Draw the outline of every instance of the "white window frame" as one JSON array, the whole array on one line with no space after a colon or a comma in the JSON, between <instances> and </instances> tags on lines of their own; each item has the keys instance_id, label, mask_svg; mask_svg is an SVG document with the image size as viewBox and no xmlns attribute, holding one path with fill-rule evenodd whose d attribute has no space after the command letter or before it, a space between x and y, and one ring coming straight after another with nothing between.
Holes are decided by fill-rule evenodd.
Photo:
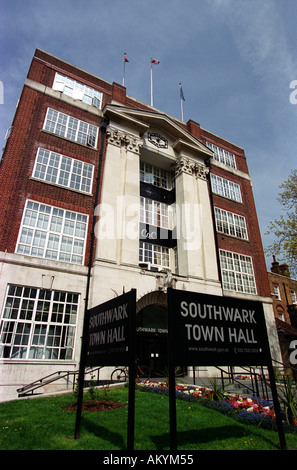
<instances>
[{"instance_id":1,"label":"white window frame","mask_svg":"<svg viewBox=\"0 0 297 470\"><path fill-rule=\"evenodd\" d=\"M278 318L278 319L284 322L285 322L285 319L284 312L277 311L279 312L277 312Z\"/></svg>"},{"instance_id":2,"label":"white window frame","mask_svg":"<svg viewBox=\"0 0 297 470\"><path fill-rule=\"evenodd\" d=\"M218 232L231 236L246 240L248 240L248 236L245 217L223 209L216 207L214 207L215 213L216 227Z\"/></svg>"},{"instance_id":3,"label":"white window frame","mask_svg":"<svg viewBox=\"0 0 297 470\"><path fill-rule=\"evenodd\" d=\"M103 94L99 91L94 88L89 86L82 83L58 72L56 72L54 81L53 85L53 89L61 92L66 95L84 102L85 103L94 106L101 110L102 98Z\"/></svg>"},{"instance_id":4,"label":"white window frame","mask_svg":"<svg viewBox=\"0 0 297 470\"><path fill-rule=\"evenodd\" d=\"M33 177L39 180L81 192L91 194L93 182L94 166L85 162L42 148L38 148L33 171Z\"/></svg>"},{"instance_id":5,"label":"white window frame","mask_svg":"<svg viewBox=\"0 0 297 470\"><path fill-rule=\"evenodd\" d=\"M273 284L273 288L275 297L277 300L281 300L281 298L279 286L278 284Z\"/></svg>"},{"instance_id":6,"label":"white window frame","mask_svg":"<svg viewBox=\"0 0 297 470\"><path fill-rule=\"evenodd\" d=\"M295 290L291 289L290 290L291 298L293 306L294 305L296 305L297 303L297 295Z\"/></svg>"},{"instance_id":7,"label":"white window frame","mask_svg":"<svg viewBox=\"0 0 297 470\"><path fill-rule=\"evenodd\" d=\"M231 181L214 174L211 174L211 182L212 190L214 193L232 200L242 203L242 198L241 194L240 185Z\"/></svg>"},{"instance_id":8,"label":"white window frame","mask_svg":"<svg viewBox=\"0 0 297 470\"><path fill-rule=\"evenodd\" d=\"M16 247L16 253L31 256L62 262L83 265L85 254L88 223L88 215L67 210L35 201L27 200L23 215Z\"/></svg>"},{"instance_id":9,"label":"white window frame","mask_svg":"<svg viewBox=\"0 0 297 470\"><path fill-rule=\"evenodd\" d=\"M17 285L8 285L0 325L0 358L4 359L60 360L69 360L73 359L80 295L76 293L57 291Z\"/></svg>"},{"instance_id":10,"label":"white window frame","mask_svg":"<svg viewBox=\"0 0 297 470\"><path fill-rule=\"evenodd\" d=\"M140 162L140 181L151 184L158 187L161 187L168 190L172 189L171 174L165 170L144 162Z\"/></svg>"},{"instance_id":11,"label":"white window frame","mask_svg":"<svg viewBox=\"0 0 297 470\"><path fill-rule=\"evenodd\" d=\"M229 151L209 142L206 142L207 147L211 149L214 153L213 158L214 156L214 159L232 168L236 169L236 162L235 155Z\"/></svg>"},{"instance_id":12,"label":"white window frame","mask_svg":"<svg viewBox=\"0 0 297 470\"><path fill-rule=\"evenodd\" d=\"M166 229L170 229L171 224L170 223L170 206L166 204L162 203L158 201L143 197L140 197L140 222L151 225Z\"/></svg>"},{"instance_id":13,"label":"white window frame","mask_svg":"<svg viewBox=\"0 0 297 470\"><path fill-rule=\"evenodd\" d=\"M257 294L254 272L252 258L248 256L237 253L226 251L228 250L219 250L220 254L220 259L222 275L223 289L250 294Z\"/></svg>"},{"instance_id":14,"label":"white window frame","mask_svg":"<svg viewBox=\"0 0 297 470\"><path fill-rule=\"evenodd\" d=\"M141 241L139 243L139 263L147 263L149 267L155 267L169 269L170 267L170 248Z\"/></svg>"},{"instance_id":15,"label":"white window frame","mask_svg":"<svg viewBox=\"0 0 297 470\"><path fill-rule=\"evenodd\" d=\"M98 131L98 127L51 108L48 108L45 119L43 129L61 137L66 138L80 144L85 145L96 148L97 144Z\"/></svg>"}]
</instances>

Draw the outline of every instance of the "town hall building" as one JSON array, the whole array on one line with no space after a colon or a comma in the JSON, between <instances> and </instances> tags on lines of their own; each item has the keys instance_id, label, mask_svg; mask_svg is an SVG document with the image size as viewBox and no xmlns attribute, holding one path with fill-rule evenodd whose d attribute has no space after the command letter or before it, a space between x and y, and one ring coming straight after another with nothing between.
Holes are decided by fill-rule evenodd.
<instances>
[{"instance_id":1,"label":"town hall building","mask_svg":"<svg viewBox=\"0 0 297 470\"><path fill-rule=\"evenodd\" d=\"M167 369L167 288L171 288L218 296L228 296L262 302L269 334L271 353L278 360L280 356L269 285L250 177L244 149L206 130L193 120L184 122L127 95L125 86L115 83L109 83L37 48L24 84L0 164L0 373L1 379L0 400L16 398L18 387L58 371L76 371L79 367L83 321L86 310L133 289L137 292L136 317L136 351L141 362L157 372ZM206 376L206 369L197 367L197 375ZM111 371L107 369L100 374L108 380Z\"/></svg>"}]
</instances>

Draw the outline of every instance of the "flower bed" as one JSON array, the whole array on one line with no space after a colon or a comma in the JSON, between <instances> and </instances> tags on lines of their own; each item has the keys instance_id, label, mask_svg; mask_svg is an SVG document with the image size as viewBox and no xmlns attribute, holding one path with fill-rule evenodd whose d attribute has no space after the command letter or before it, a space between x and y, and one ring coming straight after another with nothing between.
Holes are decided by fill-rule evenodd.
<instances>
[{"instance_id":1,"label":"flower bed","mask_svg":"<svg viewBox=\"0 0 297 470\"><path fill-rule=\"evenodd\" d=\"M180 384L176 386L176 398L198 403L204 406L211 408L228 415L236 419L240 422L248 424L255 424L267 428L276 429L274 404L265 399L257 397L246 397L233 393L223 392L222 397L218 398L217 392L210 388L191 385L184 385ZM165 395L169 394L168 383L146 380L136 382L139 389ZM297 421L294 426L290 426L284 423L285 431L297 433Z\"/></svg>"}]
</instances>

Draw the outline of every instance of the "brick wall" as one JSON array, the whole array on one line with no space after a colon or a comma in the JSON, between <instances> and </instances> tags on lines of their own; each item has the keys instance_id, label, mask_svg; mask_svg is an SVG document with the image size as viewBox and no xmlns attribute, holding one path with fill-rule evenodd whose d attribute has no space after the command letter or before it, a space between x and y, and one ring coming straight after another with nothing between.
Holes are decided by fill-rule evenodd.
<instances>
[{"instance_id":1,"label":"brick wall","mask_svg":"<svg viewBox=\"0 0 297 470\"><path fill-rule=\"evenodd\" d=\"M213 194L213 199L214 205L220 208L245 217L248 234L248 241L223 234L217 233L218 248L252 257L258 295L270 296L269 284L265 259L255 204L250 180L218 167L212 164L211 173L212 173L229 180L240 185L242 198L242 203ZM237 170L249 175L245 154L243 149L203 129L201 129L201 139L205 145L207 141L227 150L235 155Z\"/></svg>"},{"instance_id":2,"label":"brick wall","mask_svg":"<svg viewBox=\"0 0 297 470\"><path fill-rule=\"evenodd\" d=\"M98 168L100 141L100 131L98 131L97 150L85 146L44 131L43 127L48 107L72 116L99 127L101 119L85 111L45 95L24 85L23 92L18 105L11 134L8 140L1 165L0 178L0 204L2 209L0 215L0 251L14 252L26 198L90 215L89 226L89 231L92 226L92 216L94 208L94 197L31 179L38 146L95 165L93 184L95 193L96 176ZM33 79L52 83L54 71L34 59L28 75ZM85 261L88 261L89 239L88 238Z\"/></svg>"},{"instance_id":3,"label":"brick wall","mask_svg":"<svg viewBox=\"0 0 297 470\"><path fill-rule=\"evenodd\" d=\"M283 321L296 327L297 325L296 319L297 317L297 305L295 304L295 300L292 296L291 291L294 291L297 295L297 280L291 278L289 270L288 265L284 264L279 265L279 263L274 259L271 268L271 272L268 272L269 283L273 301L273 306L275 317L281 319L280 314L284 315ZM274 286L277 286L279 291L279 298L275 295Z\"/></svg>"}]
</instances>

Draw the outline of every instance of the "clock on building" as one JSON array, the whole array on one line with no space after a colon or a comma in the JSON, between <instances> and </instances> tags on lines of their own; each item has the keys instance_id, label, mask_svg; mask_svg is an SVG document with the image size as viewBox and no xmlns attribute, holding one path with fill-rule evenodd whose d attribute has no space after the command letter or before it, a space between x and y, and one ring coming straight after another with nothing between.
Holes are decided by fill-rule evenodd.
<instances>
[{"instance_id":1,"label":"clock on building","mask_svg":"<svg viewBox=\"0 0 297 470\"><path fill-rule=\"evenodd\" d=\"M148 135L148 139L151 143L159 148L168 148L168 141L158 133L149 133Z\"/></svg>"}]
</instances>

